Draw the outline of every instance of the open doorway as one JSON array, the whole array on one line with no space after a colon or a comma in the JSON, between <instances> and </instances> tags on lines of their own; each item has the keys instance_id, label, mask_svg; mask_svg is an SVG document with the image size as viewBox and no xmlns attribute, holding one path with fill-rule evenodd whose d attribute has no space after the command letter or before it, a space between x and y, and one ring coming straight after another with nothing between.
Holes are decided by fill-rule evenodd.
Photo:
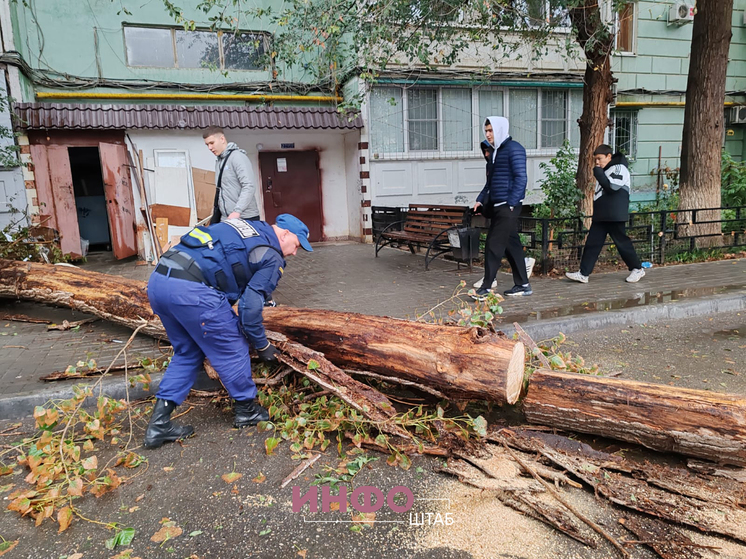
<instances>
[{"instance_id":1,"label":"open doorway","mask_svg":"<svg viewBox=\"0 0 746 559\"><path fill-rule=\"evenodd\" d=\"M112 251L111 237L102 172L101 160L98 147L68 147L79 230L82 244L88 241L88 251Z\"/></svg>"}]
</instances>

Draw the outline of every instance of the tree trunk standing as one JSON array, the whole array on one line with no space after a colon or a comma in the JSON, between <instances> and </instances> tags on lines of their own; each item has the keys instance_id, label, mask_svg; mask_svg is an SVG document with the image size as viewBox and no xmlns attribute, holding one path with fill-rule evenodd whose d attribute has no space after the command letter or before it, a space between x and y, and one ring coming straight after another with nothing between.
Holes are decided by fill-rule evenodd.
<instances>
[{"instance_id":1,"label":"tree trunk standing","mask_svg":"<svg viewBox=\"0 0 746 559\"><path fill-rule=\"evenodd\" d=\"M582 215L591 216L593 212L593 198L595 183L593 172L593 152L597 146L603 143L605 131L608 126L608 107L612 100L612 85L614 80L611 69L611 54L614 43L614 36L602 19L601 13L597 0L584 0L577 6L570 9L570 19L577 32L576 39L586 56L586 68L584 78L583 109L579 122L580 134L579 161L576 177L577 188L582 191L584 196L579 205L579 210Z\"/></svg>"},{"instance_id":2,"label":"tree trunk standing","mask_svg":"<svg viewBox=\"0 0 746 559\"><path fill-rule=\"evenodd\" d=\"M679 192L680 196L679 209L683 210L695 208L718 208L721 203L721 147L723 143L724 123L724 102L729 48L732 35L731 27L733 7L733 0L699 0L693 26L682 139ZM697 247L717 246L722 244L722 231L720 223L706 223L679 226L678 233L683 236L698 235L713 235L708 237L697 239ZM720 210L696 213L696 222L720 220ZM692 221L692 213L678 214L677 222L687 224Z\"/></svg>"}]
</instances>

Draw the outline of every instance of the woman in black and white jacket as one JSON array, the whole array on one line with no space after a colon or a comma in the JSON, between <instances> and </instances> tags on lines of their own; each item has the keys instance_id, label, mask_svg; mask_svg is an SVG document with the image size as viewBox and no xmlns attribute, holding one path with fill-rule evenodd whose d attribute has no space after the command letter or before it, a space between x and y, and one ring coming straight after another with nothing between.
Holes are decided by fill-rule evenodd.
<instances>
[{"instance_id":1,"label":"woman in black and white jacket","mask_svg":"<svg viewBox=\"0 0 746 559\"><path fill-rule=\"evenodd\" d=\"M626 158L621 152L614 153L609 145L600 145L594 152L594 175L597 181L595 189L592 222L583 252L579 271L565 274L569 279L583 283L587 283L608 235L610 235L620 255L630 271L626 281L632 283L639 281L645 274L631 240L626 233L626 223L629 217L629 204L631 179Z\"/></svg>"}]
</instances>

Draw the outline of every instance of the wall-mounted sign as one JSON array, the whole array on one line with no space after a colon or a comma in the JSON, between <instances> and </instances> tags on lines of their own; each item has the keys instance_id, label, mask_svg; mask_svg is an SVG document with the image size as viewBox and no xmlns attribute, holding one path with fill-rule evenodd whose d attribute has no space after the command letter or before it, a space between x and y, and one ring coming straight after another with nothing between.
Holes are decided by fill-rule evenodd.
<instances>
[{"instance_id":1,"label":"wall-mounted sign","mask_svg":"<svg viewBox=\"0 0 746 559\"><path fill-rule=\"evenodd\" d=\"M287 172L287 162L286 158L279 158L275 161L277 161L277 171L280 172Z\"/></svg>"},{"instance_id":2,"label":"wall-mounted sign","mask_svg":"<svg viewBox=\"0 0 746 559\"><path fill-rule=\"evenodd\" d=\"M295 148L295 144L293 143L281 143L281 149L293 149Z\"/></svg>"}]
</instances>

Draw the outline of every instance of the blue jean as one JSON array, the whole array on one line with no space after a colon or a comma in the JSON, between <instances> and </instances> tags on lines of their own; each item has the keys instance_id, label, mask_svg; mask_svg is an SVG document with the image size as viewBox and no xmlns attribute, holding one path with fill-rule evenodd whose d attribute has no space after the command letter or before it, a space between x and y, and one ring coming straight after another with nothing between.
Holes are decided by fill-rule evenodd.
<instances>
[{"instance_id":1,"label":"blue jean","mask_svg":"<svg viewBox=\"0 0 746 559\"><path fill-rule=\"evenodd\" d=\"M203 359L207 358L231 397L240 401L256 398L257 391L251 375L251 365L249 355L249 343L243 334L237 317L224 294L203 284L169 277L153 272L148 283L148 295L152 309L160 317L174 350L174 355L160 384L157 398L181 404L187 396L202 366Z\"/></svg>"}]
</instances>

